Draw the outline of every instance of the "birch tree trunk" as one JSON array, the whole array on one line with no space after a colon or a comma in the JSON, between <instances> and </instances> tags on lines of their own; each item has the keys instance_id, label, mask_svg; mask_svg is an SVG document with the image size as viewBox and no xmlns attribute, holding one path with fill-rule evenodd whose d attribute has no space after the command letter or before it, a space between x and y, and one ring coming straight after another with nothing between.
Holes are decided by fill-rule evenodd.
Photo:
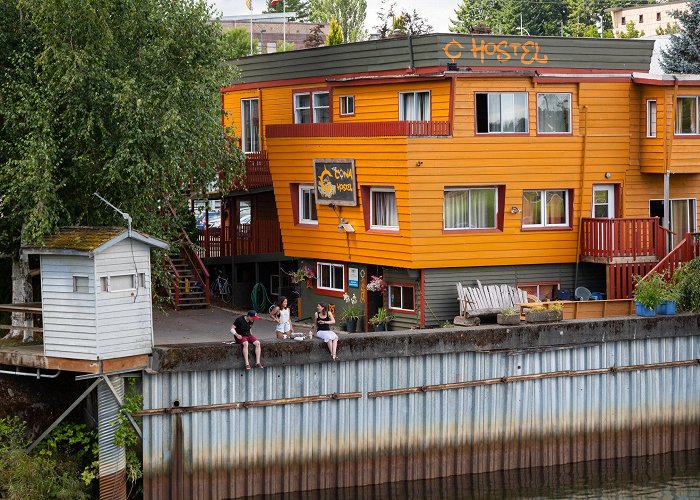
<instances>
[{"instance_id":1,"label":"birch tree trunk","mask_svg":"<svg viewBox=\"0 0 700 500\"><path fill-rule=\"evenodd\" d=\"M32 289L30 281L30 271L29 267L28 256L25 255L17 257L13 257L12 264L12 303L14 304L31 302L32 298ZM5 338L22 338L24 343L33 341L33 334L32 330L28 328L33 326L31 320L31 315L27 313L12 313L12 325L13 327Z\"/></svg>"}]
</instances>

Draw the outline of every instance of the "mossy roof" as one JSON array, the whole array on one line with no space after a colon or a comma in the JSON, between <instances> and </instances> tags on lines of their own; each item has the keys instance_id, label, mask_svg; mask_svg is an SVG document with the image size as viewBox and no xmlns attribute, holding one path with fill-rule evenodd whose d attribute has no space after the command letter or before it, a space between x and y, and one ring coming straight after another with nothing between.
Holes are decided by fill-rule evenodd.
<instances>
[{"instance_id":1,"label":"mossy roof","mask_svg":"<svg viewBox=\"0 0 700 500\"><path fill-rule=\"evenodd\" d=\"M127 231L127 228L121 227L65 227L60 229L58 234L47 237L42 248L49 249L59 249L89 252L93 251L109 241Z\"/></svg>"}]
</instances>

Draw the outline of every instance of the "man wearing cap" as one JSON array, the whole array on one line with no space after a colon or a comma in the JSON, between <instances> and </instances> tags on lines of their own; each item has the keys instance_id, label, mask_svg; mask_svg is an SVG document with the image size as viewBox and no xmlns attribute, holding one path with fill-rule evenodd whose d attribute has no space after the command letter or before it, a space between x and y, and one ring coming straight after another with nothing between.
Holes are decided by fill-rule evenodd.
<instances>
[{"instance_id":1,"label":"man wearing cap","mask_svg":"<svg viewBox=\"0 0 700 500\"><path fill-rule=\"evenodd\" d=\"M261 345L259 340L251 334L251 330L253 322L260 318L255 310L250 310L246 314L239 317L234 321L230 331L234 336L237 343L242 345L244 361L246 370L250 370L248 346L250 342L255 346L256 368L263 368L261 361Z\"/></svg>"}]
</instances>

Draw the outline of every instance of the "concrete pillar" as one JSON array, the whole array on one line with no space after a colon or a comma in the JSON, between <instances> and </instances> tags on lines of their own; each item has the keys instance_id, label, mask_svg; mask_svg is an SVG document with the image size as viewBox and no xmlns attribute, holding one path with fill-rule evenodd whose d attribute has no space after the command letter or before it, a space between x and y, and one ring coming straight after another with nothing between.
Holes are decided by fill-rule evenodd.
<instances>
[{"instance_id":1,"label":"concrete pillar","mask_svg":"<svg viewBox=\"0 0 700 500\"><path fill-rule=\"evenodd\" d=\"M99 499L104 500L126 500L127 496L125 462L125 449L114 445L114 438L117 418L120 406L107 384L103 382L97 387L98 405L98 431L99 453ZM117 393L122 399L124 395L124 380L118 376L114 376L109 379Z\"/></svg>"}]
</instances>

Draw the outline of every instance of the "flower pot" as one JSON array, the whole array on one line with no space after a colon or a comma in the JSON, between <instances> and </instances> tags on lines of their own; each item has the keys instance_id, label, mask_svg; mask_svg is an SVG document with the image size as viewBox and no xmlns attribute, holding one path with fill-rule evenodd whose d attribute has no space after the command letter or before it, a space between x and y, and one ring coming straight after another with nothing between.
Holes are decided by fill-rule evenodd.
<instances>
[{"instance_id":1,"label":"flower pot","mask_svg":"<svg viewBox=\"0 0 700 500\"><path fill-rule=\"evenodd\" d=\"M346 320L346 331L349 333L354 333L356 330L357 323L357 319L355 318L350 318Z\"/></svg>"},{"instance_id":2,"label":"flower pot","mask_svg":"<svg viewBox=\"0 0 700 500\"><path fill-rule=\"evenodd\" d=\"M386 325L382 323L378 324L375 324L374 326L374 330L375 332L386 331Z\"/></svg>"},{"instance_id":3,"label":"flower pot","mask_svg":"<svg viewBox=\"0 0 700 500\"><path fill-rule=\"evenodd\" d=\"M520 315L517 314L513 315L506 315L499 313L497 316L497 323L501 325L516 325L520 323Z\"/></svg>"},{"instance_id":4,"label":"flower pot","mask_svg":"<svg viewBox=\"0 0 700 500\"><path fill-rule=\"evenodd\" d=\"M529 323L537 323L546 322L561 321L563 316L562 311L556 310L538 310L532 311L532 310L526 313L526 321Z\"/></svg>"},{"instance_id":5,"label":"flower pot","mask_svg":"<svg viewBox=\"0 0 700 500\"><path fill-rule=\"evenodd\" d=\"M656 316L656 311L645 306L636 301L635 302L636 316L651 317Z\"/></svg>"},{"instance_id":6,"label":"flower pot","mask_svg":"<svg viewBox=\"0 0 700 500\"><path fill-rule=\"evenodd\" d=\"M656 313L660 315L676 315L676 302L671 300L666 300L661 303L656 309Z\"/></svg>"}]
</instances>

